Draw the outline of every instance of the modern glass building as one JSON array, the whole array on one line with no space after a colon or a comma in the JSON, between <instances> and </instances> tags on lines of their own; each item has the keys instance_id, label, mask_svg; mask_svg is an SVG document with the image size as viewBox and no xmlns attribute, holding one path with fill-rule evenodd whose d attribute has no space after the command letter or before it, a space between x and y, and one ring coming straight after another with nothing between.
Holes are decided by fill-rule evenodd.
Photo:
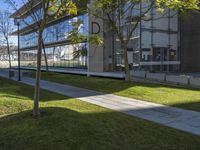
<instances>
[{"instance_id":1,"label":"modern glass building","mask_svg":"<svg viewBox=\"0 0 200 150\"><path fill-rule=\"evenodd\" d=\"M76 48L87 48L87 42L74 44L73 45L68 42L70 41L67 41L67 37L70 32L71 32L73 27L72 26L73 20L77 20L78 19L82 21L83 23L81 26L79 31L83 34L88 34L87 27L88 29L88 16L89 15L85 14L69 19L60 20L60 21L54 24L49 25L44 31L43 38L45 46L45 50L48 62L48 66L51 67L69 67L82 68L86 68L87 66L87 60L86 56L82 56L78 58L74 58L74 52ZM25 66L35 66L36 64L37 44L38 46L37 39L37 34L36 32L32 32L20 36L20 46L22 58L21 57L22 65ZM43 53L43 66L45 66L44 54L44 50Z\"/></svg>"},{"instance_id":2,"label":"modern glass building","mask_svg":"<svg viewBox=\"0 0 200 150\"><path fill-rule=\"evenodd\" d=\"M120 47L119 39L111 32L107 32L106 28L107 28L106 24L101 20L85 13L72 17L63 17L59 19L49 21L43 36L45 48L43 52L42 66L46 66L44 54L45 51L48 62L48 66L59 68L78 68L87 69L91 72L114 72L123 70L124 64L124 54ZM148 16L152 18L150 21L144 21L140 22L132 37L128 47L128 57L130 66L134 70L138 70L156 72L174 72L181 71L182 61L183 55L181 55L181 49L186 46L182 47L182 30L183 23L178 16L178 12L176 11L165 10L164 16L158 13L153 9L152 9ZM36 0L33 9L37 17L34 19L25 12L25 6L21 7L18 12L14 13L11 17L16 18L22 18L19 29L20 29L20 39L21 63L23 67L36 67L37 45L37 33L30 27L34 26L35 22L41 19L41 14L43 13L40 6L40 0ZM85 41L81 43L72 44L67 40L70 33L73 29L72 23L78 20L83 21L79 28L80 33L87 35L92 35L95 31L99 31L100 35L104 38L104 45L100 47L96 47L90 44ZM74 53L78 48L86 52L81 56L75 57ZM138 14L141 10L142 12L143 4L138 8ZM121 27L126 29L126 25ZM23 15L18 14L20 11ZM16 32L12 34L17 34L17 30Z\"/></svg>"},{"instance_id":3,"label":"modern glass building","mask_svg":"<svg viewBox=\"0 0 200 150\"><path fill-rule=\"evenodd\" d=\"M80 57L75 57L74 51L80 50L84 50L88 49L87 41L80 43L72 44L67 40L70 32L73 30L73 22L78 20L82 23L79 27L79 32L84 35L88 35L88 14L87 13L83 14L79 14L78 16L68 17L70 16L64 16L56 20L55 19L49 20L47 25L44 31L43 36L44 46L42 54L42 66L46 66L45 55L48 61L48 67L56 67L83 68L87 68L87 55L79 56ZM38 33L34 30L38 23L41 19L43 11L39 0L38 0L31 4L31 8L33 12L29 16L28 12L25 12L28 6L22 6L18 11L10 16L14 18L20 19L19 26L20 41L21 63L21 67L36 67L37 52L38 40L37 42ZM17 31L12 34L17 35L18 31Z\"/></svg>"},{"instance_id":4,"label":"modern glass building","mask_svg":"<svg viewBox=\"0 0 200 150\"><path fill-rule=\"evenodd\" d=\"M157 12L156 10L152 9L149 13L147 17L152 19L149 21L141 21L134 33L129 44L128 48L129 64L132 64L136 70L143 70L150 71L163 72L178 71L180 66L180 40L179 25L179 21L178 12L176 11L165 10L162 14ZM123 52L120 52L120 41L116 38L116 63L118 66L123 65ZM146 7L142 4L137 7L138 13ZM137 14L137 12L131 12L129 13ZM126 33L126 26L121 27L124 28Z\"/></svg>"}]
</instances>

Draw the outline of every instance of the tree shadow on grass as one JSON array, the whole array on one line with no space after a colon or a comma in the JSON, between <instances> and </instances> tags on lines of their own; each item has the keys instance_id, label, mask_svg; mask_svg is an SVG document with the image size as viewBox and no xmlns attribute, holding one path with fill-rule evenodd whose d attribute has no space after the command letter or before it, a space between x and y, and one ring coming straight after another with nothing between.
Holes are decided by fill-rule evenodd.
<instances>
[{"instance_id":1,"label":"tree shadow on grass","mask_svg":"<svg viewBox=\"0 0 200 150\"><path fill-rule=\"evenodd\" d=\"M7 116L0 118L0 144L1 150L18 149L36 150L34 149L43 150L59 149L80 150L78 149L87 150L92 149L105 150L131 150L135 149L140 150L152 149L157 150L164 149L177 150L198 149L200 145L200 138L177 130L165 127L149 122L138 119L116 112L107 111L88 113L82 113L64 108L52 107L42 109L43 113L42 117L36 120L30 117L30 111L23 112L13 115Z\"/></svg>"},{"instance_id":2,"label":"tree shadow on grass","mask_svg":"<svg viewBox=\"0 0 200 150\"><path fill-rule=\"evenodd\" d=\"M184 109L189 110L196 111L200 111L200 102L189 102L187 103L183 103L171 104L171 106Z\"/></svg>"},{"instance_id":3,"label":"tree shadow on grass","mask_svg":"<svg viewBox=\"0 0 200 150\"><path fill-rule=\"evenodd\" d=\"M33 100L34 96L34 87L27 85L22 84L16 81L10 80L4 78L0 78L0 93L1 97L3 97L15 99L24 99ZM40 96L41 95L40 101L43 102L49 101L62 100L67 100L68 98L68 97L51 92L50 92L46 90L41 90Z\"/></svg>"},{"instance_id":4,"label":"tree shadow on grass","mask_svg":"<svg viewBox=\"0 0 200 150\"><path fill-rule=\"evenodd\" d=\"M53 73L43 73L42 75L42 79L58 83L69 85L97 91L102 92L102 93L98 93L99 95L103 95L103 93L112 94L114 94L131 98L142 100L169 105L178 107L195 110L200 111L200 108L193 104L190 104L194 102L199 103L200 101L200 93L199 89L194 89L186 87L179 86L163 85L164 84L149 83L128 82L121 80L100 78L94 77L88 77L76 75L63 74ZM184 105L179 104L182 102ZM194 106L194 109L191 107ZM90 96L92 95L87 95ZM178 104L173 104L176 103ZM188 104L188 108L187 107Z\"/></svg>"},{"instance_id":5,"label":"tree shadow on grass","mask_svg":"<svg viewBox=\"0 0 200 150\"><path fill-rule=\"evenodd\" d=\"M133 82L128 82L130 81L126 82L125 80L119 79L110 78L102 77L94 77L92 76L88 78L87 76L83 75L78 75L62 73L48 72L42 72L42 76L44 79L47 78L51 78L63 80L63 79L66 80L82 80L84 82L83 78L84 79L86 80L84 81L88 81L90 82L94 81L94 82L98 81L102 81L99 83L104 83L105 80L106 83L110 81L111 82L125 83L128 86L132 85L133 86L143 85L149 87L156 87L163 86L163 84L155 83L149 83ZM167 85L166 83L166 87L176 87L183 88L185 89L184 87L179 86L178 85L174 84L174 86L172 85ZM27 76L32 77L34 78L34 74L32 74ZM189 88L187 88L186 86L186 89L191 89Z\"/></svg>"},{"instance_id":6,"label":"tree shadow on grass","mask_svg":"<svg viewBox=\"0 0 200 150\"><path fill-rule=\"evenodd\" d=\"M186 86L176 85L177 84L172 85L166 84L152 83L132 82L127 82L123 80L112 79L96 77L89 77L78 75L65 74L57 73L49 73L43 72L42 75L42 79L63 84L73 85L75 86L89 89L107 93L115 93L126 90L132 88L136 87L153 89L166 88L183 90L190 91L198 91L199 93L199 89L191 88ZM139 94L143 94L145 93L141 93Z\"/></svg>"}]
</instances>

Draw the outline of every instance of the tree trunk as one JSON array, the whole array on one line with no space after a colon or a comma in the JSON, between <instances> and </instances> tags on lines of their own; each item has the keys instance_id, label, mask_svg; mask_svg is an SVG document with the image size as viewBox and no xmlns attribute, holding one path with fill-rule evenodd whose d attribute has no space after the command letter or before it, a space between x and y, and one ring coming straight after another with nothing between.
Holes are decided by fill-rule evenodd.
<instances>
[{"instance_id":1,"label":"tree trunk","mask_svg":"<svg viewBox=\"0 0 200 150\"><path fill-rule=\"evenodd\" d=\"M10 50L10 46L8 40L7 43L7 48L9 60L9 68L10 70L12 66L11 65L11 61Z\"/></svg>"},{"instance_id":2,"label":"tree trunk","mask_svg":"<svg viewBox=\"0 0 200 150\"><path fill-rule=\"evenodd\" d=\"M126 43L122 43L122 48L124 52L124 61L125 69L124 67L125 71L125 80L127 81L131 81L131 77L129 65L128 59L127 48L127 44Z\"/></svg>"},{"instance_id":3,"label":"tree trunk","mask_svg":"<svg viewBox=\"0 0 200 150\"><path fill-rule=\"evenodd\" d=\"M53 49L53 67L55 67L55 46Z\"/></svg>"},{"instance_id":4,"label":"tree trunk","mask_svg":"<svg viewBox=\"0 0 200 150\"><path fill-rule=\"evenodd\" d=\"M46 53L45 47L43 39L42 40L42 45L45 59L46 71L47 73L49 71L48 62L47 58Z\"/></svg>"},{"instance_id":5,"label":"tree trunk","mask_svg":"<svg viewBox=\"0 0 200 150\"><path fill-rule=\"evenodd\" d=\"M38 48L37 63L36 78L35 86L34 101L33 116L34 118L38 118L40 115L39 106L40 90L40 85L41 69L41 65L42 49L42 34L43 30L40 30L38 34Z\"/></svg>"}]
</instances>

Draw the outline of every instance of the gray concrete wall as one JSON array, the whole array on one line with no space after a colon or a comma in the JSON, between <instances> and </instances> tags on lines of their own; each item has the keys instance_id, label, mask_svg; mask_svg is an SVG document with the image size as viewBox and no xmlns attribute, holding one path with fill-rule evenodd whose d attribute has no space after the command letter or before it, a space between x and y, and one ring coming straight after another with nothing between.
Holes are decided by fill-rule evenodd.
<instances>
[{"instance_id":1,"label":"gray concrete wall","mask_svg":"<svg viewBox=\"0 0 200 150\"><path fill-rule=\"evenodd\" d=\"M147 72L145 71L132 71L131 73L133 78L136 77L142 78L146 78L146 76Z\"/></svg>"},{"instance_id":2,"label":"gray concrete wall","mask_svg":"<svg viewBox=\"0 0 200 150\"><path fill-rule=\"evenodd\" d=\"M151 79L160 81L164 81L165 79L165 74L163 73L147 73L146 76L147 79Z\"/></svg>"},{"instance_id":3,"label":"gray concrete wall","mask_svg":"<svg viewBox=\"0 0 200 150\"><path fill-rule=\"evenodd\" d=\"M103 72L104 70L104 47L102 46L97 46L99 47L95 46L97 45L89 44L89 54L88 52L89 58L89 62L88 67L90 72ZM100 32L98 35L102 37L103 37L103 22L102 20L90 15L89 16L89 34L92 35L95 33Z\"/></svg>"},{"instance_id":4,"label":"gray concrete wall","mask_svg":"<svg viewBox=\"0 0 200 150\"><path fill-rule=\"evenodd\" d=\"M191 77L190 81L190 85L195 86L196 86L200 87L200 78L197 78Z\"/></svg>"},{"instance_id":5,"label":"gray concrete wall","mask_svg":"<svg viewBox=\"0 0 200 150\"><path fill-rule=\"evenodd\" d=\"M113 34L110 30L110 28L108 24L104 23L104 40L105 38L104 43L104 71L113 71L114 69L114 64L115 64L114 60L115 56L115 52L114 47L115 43Z\"/></svg>"},{"instance_id":6,"label":"gray concrete wall","mask_svg":"<svg viewBox=\"0 0 200 150\"><path fill-rule=\"evenodd\" d=\"M184 84L187 85L189 81L189 78L186 76L181 76L171 75L167 75L166 77L166 81L169 82L180 84Z\"/></svg>"},{"instance_id":7,"label":"gray concrete wall","mask_svg":"<svg viewBox=\"0 0 200 150\"><path fill-rule=\"evenodd\" d=\"M110 32L109 26L101 19L95 17L91 15L89 15L89 34L92 35L99 33L96 35L98 35L104 39L104 43L102 46L98 46L98 47L95 45L89 44L89 65L88 65L90 73L91 72L99 72L112 71L114 67L113 64L114 64L114 60L113 41L113 34L114 33Z\"/></svg>"}]
</instances>

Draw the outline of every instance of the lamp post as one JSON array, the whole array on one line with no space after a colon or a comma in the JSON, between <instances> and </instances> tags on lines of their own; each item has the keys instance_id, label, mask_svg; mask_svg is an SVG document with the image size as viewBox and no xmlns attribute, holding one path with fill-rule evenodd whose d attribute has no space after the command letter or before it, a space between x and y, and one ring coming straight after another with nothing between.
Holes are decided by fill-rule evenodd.
<instances>
[{"instance_id":1,"label":"lamp post","mask_svg":"<svg viewBox=\"0 0 200 150\"><path fill-rule=\"evenodd\" d=\"M15 20L14 18L14 23L18 28L18 32L17 30L18 34L18 81L21 81L21 75L20 62L20 43L19 32L20 20L21 19L17 18Z\"/></svg>"}]
</instances>

